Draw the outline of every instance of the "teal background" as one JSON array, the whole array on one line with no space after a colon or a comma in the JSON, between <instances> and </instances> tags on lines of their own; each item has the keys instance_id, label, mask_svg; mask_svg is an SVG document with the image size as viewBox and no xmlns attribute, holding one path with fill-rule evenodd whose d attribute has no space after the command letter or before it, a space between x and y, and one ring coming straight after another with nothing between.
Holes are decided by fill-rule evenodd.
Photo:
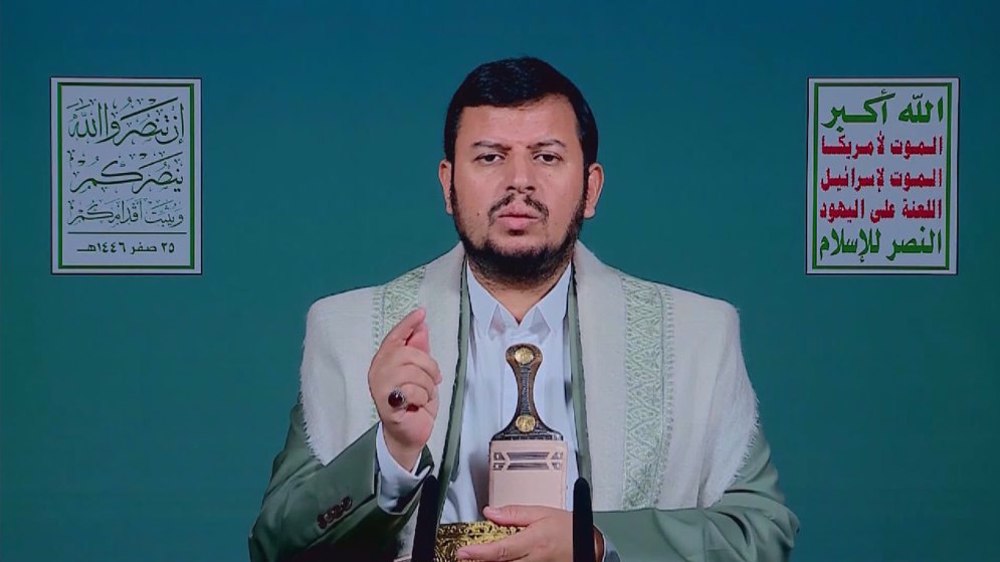
<instances>
[{"instance_id":1,"label":"teal background","mask_svg":"<svg viewBox=\"0 0 1000 562\"><path fill-rule=\"evenodd\" d=\"M435 179L445 104L465 73L486 60L525 53L545 57L580 85L598 116L607 181L598 216L587 224L583 238L600 257L628 272L728 299L741 309L745 353L789 501L803 521L796 561L940 561L1000 559L996 532L1000 374L998 188L996 177L997 7L967 3L856 2L768 7L733 2L684 7L652 2L617 8L601 3L424 3L393 7L290 2L37 2L5 0L0 7L0 555L3 562L246 560L246 537L287 426L287 412L295 399L305 313L311 301L326 294L385 280L448 249L456 239ZM960 76L959 276L805 276L806 83L808 76ZM203 276L54 276L50 274L49 76L202 77L204 272Z\"/></svg>"}]
</instances>

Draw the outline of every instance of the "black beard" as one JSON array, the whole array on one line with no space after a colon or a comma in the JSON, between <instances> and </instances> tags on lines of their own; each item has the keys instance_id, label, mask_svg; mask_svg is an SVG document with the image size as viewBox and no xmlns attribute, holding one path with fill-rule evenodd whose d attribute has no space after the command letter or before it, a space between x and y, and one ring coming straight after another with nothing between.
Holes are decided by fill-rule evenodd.
<instances>
[{"instance_id":1,"label":"black beard","mask_svg":"<svg viewBox=\"0 0 1000 562\"><path fill-rule=\"evenodd\" d=\"M581 231L584 219L585 199L583 191L571 222L564 238L556 247L544 247L535 249L506 252L494 245L488 237L483 244L477 245L467 236L462 227L461 215L453 179L450 194L454 224L467 256L476 270L489 280L509 287L524 288L534 287L550 279L571 260L574 247ZM548 217L548 209L541 203L531 198L530 194L524 198L525 203L540 212L544 218ZM513 201L516 195L510 194L491 207L489 214L491 223L496 211Z\"/></svg>"}]
</instances>

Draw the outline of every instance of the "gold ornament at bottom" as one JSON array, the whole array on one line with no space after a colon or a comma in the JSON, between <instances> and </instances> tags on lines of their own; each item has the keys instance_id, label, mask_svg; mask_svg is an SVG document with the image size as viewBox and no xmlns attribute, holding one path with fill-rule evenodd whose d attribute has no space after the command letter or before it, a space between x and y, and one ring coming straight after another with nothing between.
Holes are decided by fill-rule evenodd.
<instances>
[{"instance_id":1,"label":"gold ornament at bottom","mask_svg":"<svg viewBox=\"0 0 1000 562\"><path fill-rule=\"evenodd\" d=\"M464 546L476 544L488 544L512 535L519 531L519 527L508 527L500 526L490 521L478 521L480 522L444 524L439 527L437 531L435 545L435 562L455 562L457 551Z\"/></svg>"}]
</instances>

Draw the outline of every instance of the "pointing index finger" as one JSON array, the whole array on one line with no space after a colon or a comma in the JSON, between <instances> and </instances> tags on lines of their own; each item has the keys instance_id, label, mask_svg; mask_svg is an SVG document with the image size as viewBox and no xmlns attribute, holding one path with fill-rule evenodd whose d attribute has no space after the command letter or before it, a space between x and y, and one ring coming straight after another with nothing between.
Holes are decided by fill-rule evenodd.
<instances>
[{"instance_id":1,"label":"pointing index finger","mask_svg":"<svg viewBox=\"0 0 1000 562\"><path fill-rule=\"evenodd\" d=\"M425 310L418 307L405 316L402 320L387 333L383 341L383 345L389 343L400 346L405 345L407 340L419 327L423 322L426 316Z\"/></svg>"},{"instance_id":2,"label":"pointing index finger","mask_svg":"<svg viewBox=\"0 0 1000 562\"><path fill-rule=\"evenodd\" d=\"M429 338L429 332L426 322L420 322L417 326L406 340L405 345L418 349L426 353L430 353Z\"/></svg>"}]
</instances>

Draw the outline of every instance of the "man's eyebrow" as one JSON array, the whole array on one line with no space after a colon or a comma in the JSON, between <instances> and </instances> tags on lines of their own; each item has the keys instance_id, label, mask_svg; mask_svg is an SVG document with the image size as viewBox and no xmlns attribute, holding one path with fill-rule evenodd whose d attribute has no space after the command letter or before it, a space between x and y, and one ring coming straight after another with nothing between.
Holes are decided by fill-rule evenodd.
<instances>
[{"instance_id":1,"label":"man's eyebrow","mask_svg":"<svg viewBox=\"0 0 1000 562\"><path fill-rule=\"evenodd\" d=\"M506 152L510 151L511 147L505 144L497 142L484 140L473 142L471 146L473 148L486 148ZM553 146L558 146L564 149L567 148L565 143L558 139L547 139L527 146L529 150L536 150L542 148Z\"/></svg>"},{"instance_id":2,"label":"man's eyebrow","mask_svg":"<svg viewBox=\"0 0 1000 562\"><path fill-rule=\"evenodd\" d=\"M547 139L533 144L528 147L529 149L534 150L539 148L543 148L555 145L557 145L563 148L567 148L565 143L557 139Z\"/></svg>"},{"instance_id":3,"label":"man's eyebrow","mask_svg":"<svg viewBox=\"0 0 1000 562\"><path fill-rule=\"evenodd\" d=\"M477 141L472 144L472 148L485 148L497 150L505 152L510 152L510 147L504 144L496 142L488 141Z\"/></svg>"}]
</instances>

